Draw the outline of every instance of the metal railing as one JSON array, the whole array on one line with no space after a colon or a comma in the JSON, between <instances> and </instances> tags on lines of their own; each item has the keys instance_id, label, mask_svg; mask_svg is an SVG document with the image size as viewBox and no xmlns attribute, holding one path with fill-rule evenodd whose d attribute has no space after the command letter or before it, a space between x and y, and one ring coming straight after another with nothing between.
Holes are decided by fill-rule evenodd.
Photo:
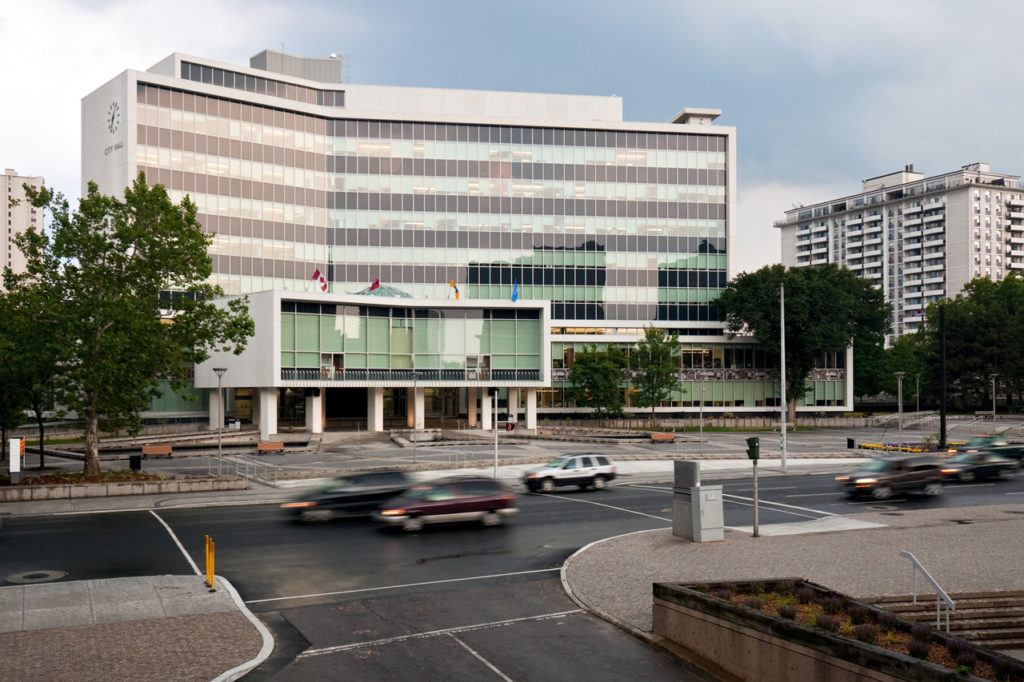
<instances>
[{"instance_id":1,"label":"metal railing","mask_svg":"<svg viewBox=\"0 0 1024 682\"><path fill-rule=\"evenodd\" d=\"M209 455L208 460L208 474L213 475L233 475L253 481L273 486L277 485L279 466L256 460L252 456L242 455Z\"/></svg>"},{"instance_id":2,"label":"metal railing","mask_svg":"<svg viewBox=\"0 0 1024 682\"><path fill-rule=\"evenodd\" d=\"M418 369L415 377L412 369L335 369L297 368L281 368L281 380L288 380L344 383L348 381L449 381L541 381L541 370L533 369Z\"/></svg>"},{"instance_id":3,"label":"metal railing","mask_svg":"<svg viewBox=\"0 0 1024 682\"><path fill-rule=\"evenodd\" d=\"M955 610L955 603L943 589L939 585L912 553L904 550L899 550L899 554L912 562L912 577L913 599L914 603L917 603L917 592L916 585L918 572L920 572L934 588L936 592L936 629L941 629L941 606L944 601L946 605L946 628L947 634L950 630L949 621L949 615L951 611Z\"/></svg>"}]
</instances>

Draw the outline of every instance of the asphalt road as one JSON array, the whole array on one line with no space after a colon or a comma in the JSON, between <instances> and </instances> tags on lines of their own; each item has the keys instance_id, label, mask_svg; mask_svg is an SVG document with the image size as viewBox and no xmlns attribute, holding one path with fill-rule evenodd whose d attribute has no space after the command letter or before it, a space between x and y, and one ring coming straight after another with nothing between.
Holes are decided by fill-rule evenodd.
<instances>
[{"instance_id":1,"label":"asphalt road","mask_svg":"<svg viewBox=\"0 0 1024 682\"><path fill-rule=\"evenodd\" d=\"M202 566L204 538L208 533L217 542L217 572L231 579L251 608L273 631L278 645L273 656L249 677L253 679L330 679L342 673L355 679L620 679L625 675L647 679L709 679L698 670L578 609L560 587L558 569L567 556L589 542L623 533L668 526L671 518L670 485L618 485L608 490L519 496L520 511L505 527L436 526L414 535L383 531L367 519L304 526L286 520L274 505L8 518L0 529L0 577L37 570L65 571L67 580L161 574L185 574L193 571L177 540L194 563ZM894 514L925 506L955 507L1019 501L1024 493L1024 476L1009 482L951 484L940 498L893 498L882 503L848 500L837 492L831 475L772 476L759 479L760 523L781 523L874 509ZM745 477L722 480L725 520L731 527L751 524L752 481Z\"/></svg>"}]
</instances>

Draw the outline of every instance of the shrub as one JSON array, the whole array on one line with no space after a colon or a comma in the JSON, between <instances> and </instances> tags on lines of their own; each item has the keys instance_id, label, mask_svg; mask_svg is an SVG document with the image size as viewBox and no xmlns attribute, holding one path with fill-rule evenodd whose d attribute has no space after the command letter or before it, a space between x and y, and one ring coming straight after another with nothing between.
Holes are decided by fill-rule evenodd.
<instances>
[{"instance_id":1,"label":"shrub","mask_svg":"<svg viewBox=\"0 0 1024 682\"><path fill-rule=\"evenodd\" d=\"M853 634L856 639L873 645L877 640L880 630L876 624L872 623L863 623L856 625L853 629Z\"/></svg>"},{"instance_id":2,"label":"shrub","mask_svg":"<svg viewBox=\"0 0 1024 682\"><path fill-rule=\"evenodd\" d=\"M729 601L734 593L730 590L726 588L719 588L713 591L714 596L725 601Z\"/></svg>"},{"instance_id":3,"label":"shrub","mask_svg":"<svg viewBox=\"0 0 1024 682\"><path fill-rule=\"evenodd\" d=\"M764 593L766 588L764 582L758 581L753 582L749 583L749 592L752 594L760 594Z\"/></svg>"},{"instance_id":4,"label":"shrub","mask_svg":"<svg viewBox=\"0 0 1024 682\"><path fill-rule=\"evenodd\" d=\"M930 626L922 623L916 623L911 628L910 633L912 638L917 641L926 642L930 642L932 638L932 630Z\"/></svg>"},{"instance_id":5,"label":"shrub","mask_svg":"<svg viewBox=\"0 0 1024 682\"><path fill-rule=\"evenodd\" d=\"M868 621L870 612L866 608L859 606L851 606L847 612L853 625L858 625L866 623Z\"/></svg>"},{"instance_id":6,"label":"shrub","mask_svg":"<svg viewBox=\"0 0 1024 682\"><path fill-rule=\"evenodd\" d=\"M813 601L815 592L812 588L806 587L800 587L795 590L795 596L798 602L802 604L807 604Z\"/></svg>"},{"instance_id":7,"label":"shrub","mask_svg":"<svg viewBox=\"0 0 1024 682\"><path fill-rule=\"evenodd\" d=\"M782 605L778 607L778 613L780 617L785 618L789 620L795 620L797 615L798 611L797 607L792 605Z\"/></svg>"},{"instance_id":8,"label":"shrub","mask_svg":"<svg viewBox=\"0 0 1024 682\"><path fill-rule=\"evenodd\" d=\"M792 580L784 580L786 581L781 581L776 584L775 589L780 595L793 595L796 589L796 583Z\"/></svg>"},{"instance_id":9,"label":"shrub","mask_svg":"<svg viewBox=\"0 0 1024 682\"><path fill-rule=\"evenodd\" d=\"M832 596L824 599L821 603L824 613L832 615L838 614L843 609L843 600L838 597Z\"/></svg>"},{"instance_id":10,"label":"shrub","mask_svg":"<svg viewBox=\"0 0 1024 682\"><path fill-rule=\"evenodd\" d=\"M833 616L825 614L819 614L816 618L816 626L830 632L838 632L840 625L839 619Z\"/></svg>"},{"instance_id":11,"label":"shrub","mask_svg":"<svg viewBox=\"0 0 1024 682\"><path fill-rule=\"evenodd\" d=\"M763 600L759 598L755 597L748 597L743 601L743 605L749 608L757 610L763 610Z\"/></svg>"},{"instance_id":12,"label":"shrub","mask_svg":"<svg viewBox=\"0 0 1024 682\"><path fill-rule=\"evenodd\" d=\"M925 659L928 657L930 650L930 643L912 638L907 644L908 652L912 657L920 659Z\"/></svg>"},{"instance_id":13,"label":"shrub","mask_svg":"<svg viewBox=\"0 0 1024 682\"><path fill-rule=\"evenodd\" d=\"M1017 668L1018 662L1008 656L1000 655L993 660L992 665L995 675L998 680L1012 680L1019 679L1017 676Z\"/></svg>"},{"instance_id":14,"label":"shrub","mask_svg":"<svg viewBox=\"0 0 1024 682\"><path fill-rule=\"evenodd\" d=\"M876 623L884 630L890 630L894 628L899 621L899 618L893 613L887 611L883 611L877 615Z\"/></svg>"}]
</instances>

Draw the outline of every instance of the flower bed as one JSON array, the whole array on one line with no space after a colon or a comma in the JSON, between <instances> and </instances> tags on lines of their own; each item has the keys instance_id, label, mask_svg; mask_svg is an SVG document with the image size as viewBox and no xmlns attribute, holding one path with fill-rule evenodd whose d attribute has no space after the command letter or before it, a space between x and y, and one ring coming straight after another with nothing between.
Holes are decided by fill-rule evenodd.
<instances>
[{"instance_id":1,"label":"flower bed","mask_svg":"<svg viewBox=\"0 0 1024 682\"><path fill-rule=\"evenodd\" d=\"M895 617L892 613L861 603L807 581L792 579L687 585L660 583L654 585L654 632L714 668L743 679L828 679L832 680L883 679L924 680L949 679L1024 680L1024 662L952 636L922 624L913 624Z\"/></svg>"},{"instance_id":2,"label":"flower bed","mask_svg":"<svg viewBox=\"0 0 1024 682\"><path fill-rule=\"evenodd\" d=\"M966 442L947 442L947 448L940 449L937 443L918 443L920 442L908 443L858 443L858 449L888 452L901 452L917 454L944 454L951 448L955 448L966 444Z\"/></svg>"}]
</instances>

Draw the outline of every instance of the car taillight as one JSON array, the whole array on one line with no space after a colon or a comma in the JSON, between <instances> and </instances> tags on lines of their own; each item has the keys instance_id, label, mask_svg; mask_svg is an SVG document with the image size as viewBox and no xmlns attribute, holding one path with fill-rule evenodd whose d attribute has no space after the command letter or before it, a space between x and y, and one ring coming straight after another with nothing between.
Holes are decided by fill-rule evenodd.
<instances>
[{"instance_id":1,"label":"car taillight","mask_svg":"<svg viewBox=\"0 0 1024 682\"><path fill-rule=\"evenodd\" d=\"M616 467L616 465L612 465L611 467L611 471L614 472L617 470Z\"/></svg>"},{"instance_id":2,"label":"car taillight","mask_svg":"<svg viewBox=\"0 0 1024 682\"><path fill-rule=\"evenodd\" d=\"M300 508L311 507L316 506L316 503L311 501L305 501L301 502L295 502L285 503L280 506L283 508Z\"/></svg>"},{"instance_id":3,"label":"car taillight","mask_svg":"<svg viewBox=\"0 0 1024 682\"><path fill-rule=\"evenodd\" d=\"M846 481L850 480L850 477L846 475L842 475L844 476L839 476L835 477L836 482L837 481Z\"/></svg>"},{"instance_id":4,"label":"car taillight","mask_svg":"<svg viewBox=\"0 0 1024 682\"><path fill-rule=\"evenodd\" d=\"M401 515L405 513L405 510L401 509L388 509L380 511L381 515L386 516L397 515Z\"/></svg>"},{"instance_id":5,"label":"car taillight","mask_svg":"<svg viewBox=\"0 0 1024 682\"><path fill-rule=\"evenodd\" d=\"M502 501L507 502L514 502L517 496L513 495L503 495L501 498Z\"/></svg>"}]
</instances>

